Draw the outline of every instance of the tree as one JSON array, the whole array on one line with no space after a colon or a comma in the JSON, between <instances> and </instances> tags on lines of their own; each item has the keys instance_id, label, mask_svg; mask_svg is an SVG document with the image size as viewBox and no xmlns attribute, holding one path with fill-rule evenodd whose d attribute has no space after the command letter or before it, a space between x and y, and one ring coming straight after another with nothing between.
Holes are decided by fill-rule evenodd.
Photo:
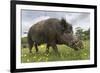
<instances>
[{"instance_id":1,"label":"tree","mask_svg":"<svg viewBox=\"0 0 100 73\"><path fill-rule=\"evenodd\" d=\"M76 30L76 37L77 35L78 39L83 40L89 40L90 38L90 29L84 31L81 27L77 27Z\"/></svg>"},{"instance_id":2,"label":"tree","mask_svg":"<svg viewBox=\"0 0 100 73\"><path fill-rule=\"evenodd\" d=\"M82 33L86 36L84 36L84 40L86 40L90 39L90 29L87 30Z\"/></svg>"},{"instance_id":3,"label":"tree","mask_svg":"<svg viewBox=\"0 0 100 73\"><path fill-rule=\"evenodd\" d=\"M76 35L78 38L78 39L82 40L83 35L84 37L83 30L81 27L77 27L76 30Z\"/></svg>"}]
</instances>

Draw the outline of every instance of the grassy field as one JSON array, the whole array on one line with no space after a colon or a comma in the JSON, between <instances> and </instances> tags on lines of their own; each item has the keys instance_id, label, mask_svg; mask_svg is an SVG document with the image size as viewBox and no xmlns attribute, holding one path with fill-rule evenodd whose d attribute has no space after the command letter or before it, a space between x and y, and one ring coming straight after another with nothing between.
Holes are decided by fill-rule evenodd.
<instances>
[{"instance_id":1,"label":"grassy field","mask_svg":"<svg viewBox=\"0 0 100 73\"><path fill-rule=\"evenodd\" d=\"M84 49L78 50L80 51L75 51L75 50L65 45L57 45L58 49L60 53L60 56L55 55L55 53L52 49L51 47L50 49L50 53L48 54L45 53L46 47L46 45L45 44L40 46L39 47L39 53L37 53L39 54L35 53L35 49L33 46L32 51L33 54L31 54L29 53L29 49L27 48L22 48L21 51L21 62L24 63L38 62L42 62L55 61L67 61L71 60L69 61L74 60L86 60L90 58L90 43L88 39L87 41L82 42L84 43Z\"/></svg>"}]
</instances>

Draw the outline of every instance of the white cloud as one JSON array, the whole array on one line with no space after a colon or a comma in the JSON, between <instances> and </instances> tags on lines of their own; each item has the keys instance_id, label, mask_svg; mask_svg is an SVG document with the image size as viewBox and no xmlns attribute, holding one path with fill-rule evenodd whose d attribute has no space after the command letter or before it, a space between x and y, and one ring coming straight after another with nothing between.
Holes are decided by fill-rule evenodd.
<instances>
[{"instance_id":1,"label":"white cloud","mask_svg":"<svg viewBox=\"0 0 100 73\"><path fill-rule=\"evenodd\" d=\"M89 13L72 13L69 15L66 14L66 21L67 21L72 24L74 33L76 32L75 28L80 27L84 30L85 30L89 29L90 25L90 17Z\"/></svg>"}]
</instances>

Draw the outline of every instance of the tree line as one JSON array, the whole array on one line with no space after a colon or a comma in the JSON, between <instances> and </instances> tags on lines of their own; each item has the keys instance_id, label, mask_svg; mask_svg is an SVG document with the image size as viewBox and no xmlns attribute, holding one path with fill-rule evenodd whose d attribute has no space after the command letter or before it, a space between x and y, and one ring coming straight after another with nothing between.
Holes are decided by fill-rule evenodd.
<instances>
[{"instance_id":1,"label":"tree line","mask_svg":"<svg viewBox=\"0 0 100 73\"><path fill-rule=\"evenodd\" d=\"M90 27L88 30L84 30L80 27L78 27L77 26L75 35L81 40L89 40L90 38Z\"/></svg>"}]
</instances>

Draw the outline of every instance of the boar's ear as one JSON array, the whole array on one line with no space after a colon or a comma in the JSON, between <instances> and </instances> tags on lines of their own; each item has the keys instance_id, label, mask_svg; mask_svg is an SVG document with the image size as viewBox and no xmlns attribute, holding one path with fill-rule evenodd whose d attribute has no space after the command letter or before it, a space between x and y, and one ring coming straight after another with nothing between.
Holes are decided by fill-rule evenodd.
<instances>
[{"instance_id":1,"label":"boar's ear","mask_svg":"<svg viewBox=\"0 0 100 73\"><path fill-rule=\"evenodd\" d=\"M61 20L61 25L65 28L67 28L67 24L65 19L63 17Z\"/></svg>"}]
</instances>

